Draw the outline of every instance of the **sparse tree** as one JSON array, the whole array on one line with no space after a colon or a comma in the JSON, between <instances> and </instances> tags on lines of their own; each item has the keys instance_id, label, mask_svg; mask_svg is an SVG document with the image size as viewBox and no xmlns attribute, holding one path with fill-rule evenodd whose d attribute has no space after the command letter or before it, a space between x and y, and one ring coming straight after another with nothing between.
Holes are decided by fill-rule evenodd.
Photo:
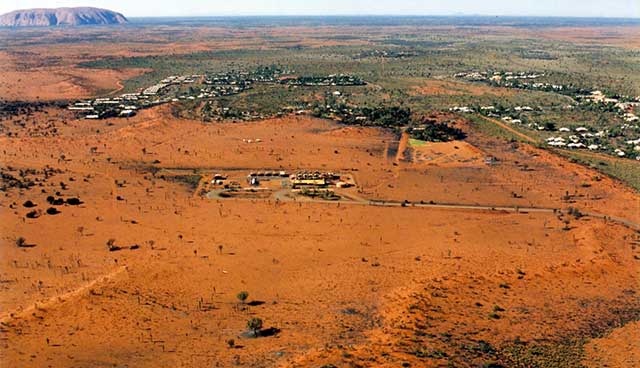
<instances>
[{"instance_id":1,"label":"sparse tree","mask_svg":"<svg viewBox=\"0 0 640 368\"><path fill-rule=\"evenodd\" d=\"M17 247L24 247L26 243L26 239L23 237L18 237L17 239L16 237L15 243Z\"/></svg>"},{"instance_id":2,"label":"sparse tree","mask_svg":"<svg viewBox=\"0 0 640 368\"><path fill-rule=\"evenodd\" d=\"M250 294L246 291L242 291L237 294L237 298L240 302L244 304L246 301L249 295Z\"/></svg>"},{"instance_id":3,"label":"sparse tree","mask_svg":"<svg viewBox=\"0 0 640 368\"><path fill-rule=\"evenodd\" d=\"M115 239L112 238L108 240L106 244L109 250L112 251L119 250L120 248L115 245Z\"/></svg>"},{"instance_id":4,"label":"sparse tree","mask_svg":"<svg viewBox=\"0 0 640 368\"><path fill-rule=\"evenodd\" d=\"M255 317L250 319L247 323L247 327L252 331L255 337L258 337L258 335L263 326L263 320L259 318Z\"/></svg>"}]
</instances>

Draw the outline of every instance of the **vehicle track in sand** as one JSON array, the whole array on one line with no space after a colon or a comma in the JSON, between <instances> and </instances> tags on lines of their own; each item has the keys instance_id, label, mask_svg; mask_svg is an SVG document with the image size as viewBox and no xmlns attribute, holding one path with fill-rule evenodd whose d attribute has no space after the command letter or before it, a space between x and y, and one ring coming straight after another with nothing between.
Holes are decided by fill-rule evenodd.
<instances>
[{"instance_id":1,"label":"vehicle track in sand","mask_svg":"<svg viewBox=\"0 0 640 368\"><path fill-rule=\"evenodd\" d=\"M476 205L457 203L428 203L423 201L417 202L405 202L392 200L370 199L360 198L362 197L351 196L351 200L322 200L316 199L300 201L297 202L310 203L333 204L358 205L385 207L399 207L448 210L485 211L494 212L521 213L546 213L550 214L562 212L561 208L510 206L480 205ZM627 227L633 230L640 231L640 224L624 218L612 216L595 212L581 211L582 215L596 218L617 223ZM283 191L279 191L276 196L275 200L283 202L296 202L295 198L291 198L285 195ZM254 201L257 199L251 198L241 198L225 199L218 197L217 200L234 201Z\"/></svg>"}]
</instances>

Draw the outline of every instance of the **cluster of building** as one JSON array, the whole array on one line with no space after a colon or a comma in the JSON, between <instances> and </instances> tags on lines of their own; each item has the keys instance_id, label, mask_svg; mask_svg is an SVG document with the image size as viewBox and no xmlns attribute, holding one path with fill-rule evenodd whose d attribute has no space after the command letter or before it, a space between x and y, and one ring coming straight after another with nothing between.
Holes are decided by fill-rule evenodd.
<instances>
[{"instance_id":1,"label":"cluster of building","mask_svg":"<svg viewBox=\"0 0 640 368\"><path fill-rule=\"evenodd\" d=\"M512 88L544 91L545 92L555 92L565 94L569 94L573 91L578 91L578 89L570 88L562 85L545 82L534 82L534 80L545 77L546 73L532 72L493 71L483 72L474 71L470 72L455 73L454 77L476 82L483 82L494 86Z\"/></svg>"},{"instance_id":2,"label":"cluster of building","mask_svg":"<svg viewBox=\"0 0 640 368\"><path fill-rule=\"evenodd\" d=\"M466 113L472 113L477 111L473 108L468 106L454 106L449 109L449 111L453 112ZM493 108L493 106L490 107Z\"/></svg>"},{"instance_id":3,"label":"cluster of building","mask_svg":"<svg viewBox=\"0 0 640 368\"><path fill-rule=\"evenodd\" d=\"M640 160L640 147L637 143L639 139L620 139L620 137L630 137L640 131L640 118L633 112L640 104L640 97L620 96L612 96L597 90L585 90L574 87L540 82L532 83L528 81L546 76L544 73L524 72L517 73L511 72L478 72L474 71L454 74L456 78L463 78L467 80L483 82L502 87L532 89L559 93L570 96L577 101L576 105L562 106L566 109L572 109L582 106L604 112L616 112L622 124L598 130L581 126L573 128L565 127L556 128L554 123L539 124L534 122L524 123L521 113L543 110L527 106L517 106L511 109L502 107L498 109L494 106L481 106L477 107L463 106L456 106L449 108L451 112L470 113L478 113L488 116L498 118L508 123L526 126L531 129L557 131L566 135L551 136L546 139L548 146L576 149L600 150L621 157L634 156Z\"/></svg>"},{"instance_id":4,"label":"cluster of building","mask_svg":"<svg viewBox=\"0 0 640 368\"><path fill-rule=\"evenodd\" d=\"M239 94L251 88L249 85L215 85L200 89L199 94L194 97L200 99L205 98L209 98L226 96L230 96Z\"/></svg>"},{"instance_id":5,"label":"cluster of building","mask_svg":"<svg viewBox=\"0 0 640 368\"><path fill-rule=\"evenodd\" d=\"M344 178L340 175L332 172L310 171L300 171L290 174L284 170L266 170L264 171L254 171L245 176L246 184L242 184L243 180L241 176L228 177L227 175L220 173L213 175L208 186L209 190L216 192L222 198L238 197L253 198L267 198L274 193L282 197L282 189L289 189L291 193L284 195L289 197L293 194L316 198L335 200L341 197L335 194L335 189L355 187L354 179L348 176Z\"/></svg>"},{"instance_id":6,"label":"cluster of building","mask_svg":"<svg viewBox=\"0 0 640 368\"><path fill-rule=\"evenodd\" d=\"M601 91L597 90L591 92L588 94L575 96L579 101L588 102L601 105L607 107L611 107L616 110L624 121L628 123L634 123L640 121L639 117L633 113L633 109L640 106L640 95L634 98L628 97L630 96L613 97L608 96Z\"/></svg>"},{"instance_id":7,"label":"cluster of building","mask_svg":"<svg viewBox=\"0 0 640 368\"><path fill-rule=\"evenodd\" d=\"M330 186L334 186L337 188L347 188L353 186L353 183L341 180L341 175L331 172L307 171L302 171L291 175L289 177L293 189L306 188L325 188Z\"/></svg>"},{"instance_id":8,"label":"cluster of building","mask_svg":"<svg viewBox=\"0 0 640 368\"><path fill-rule=\"evenodd\" d=\"M546 139L546 144L553 147L573 149L579 149L598 150L612 153L616 156L621 157L635 157L635 159L640 160L640 138L636 139L631 139L620 141L625 146L619 147L612 146L610 138L610 133L609 129L605 129L594 131L586 127L581 126L572 129L567 127L561 127L556 130L560 133L566 133L563 135L557 135L551 136Z\"/></svg>"},{"instance_id":9,"label":"cluster of building","mask_svg":"<svg viewBox=\"0 0 640 368\"><path fill-rule=\"evenodd\" d=\"M286 178L288 175L286 171L261 171L257 172L251 172L247 177L247 182L252 186L259 186L261 181L265 180L269 180L280 177L281 178Z\"/></svg>"},{"instance_id":10,"label":"cluster of building","mask_svg":"<svg viewBox=\"0 0 640 368\"><path fill-rule=\"evenodd\" d=\"M491 71L485 72L473 71L469 72L456 73L453 77L465 79L469 81L484 82L502 87L526 89L555 92L570 96L578 101L590 102L605 105L611 105L623 112L640 105L640 96L633 97L629 96L609 96L598 90L593 90L583 89L573 86L568 86L544 82L536 82L532 83L528 81L538 79L546 76L546 73L528 72ZM627 118L633 119L633 114Z\"/></svg>"},{"instance_id":11,"label":"cluster of building","mask_svg":"<svg viewBox=\"0 0 640 368\"><path fill-rule=\"evenodd\" d=\"M483 72L473 71L471 72L463 72L455 74L453 77L475 82L483 82L491 85L510 88L531 89L536 90L562 93L566 91L566 86L543 82L533 82L533 80L545 77L546 73L530 72L493 71Z\"/></svg>"},{"instance_id":12,"label":"cluster of building","mask_svg":"<svg viewBox=\"0 0 640 368\"><path fill-rule=\"evenodd\" d=\"M401 59L415 57L425 54L423 52L416 50L393 50L375 49L373 50L367 50L360 53L355 56L356 59L360 59L372 57L376 58L390 58Z\"/></svg>"},{"instance_id":13,"label":"cluster of building","mask_svg":"<svg viewBox=\"0 0 640 368\"><path fill-rule=\"evenodd\" d=\"M546 144L553 147L572 149L586 149L594 151L597 150L611 153L616 156L621 157L633 157L640 161L640 138L634 139L621 140L618 148L612 144L610 129L593 130L583 126L573 128L565 127L560 127L557 132L565 134L559 135L554 135L546 138ZM513 120L514 123L520 120Z\"/></svg>"},{"instance_id":14,"label":"cluster of building","mask_svg":"<svg viewBox=\"0 0 640 368\"><path fill-rule=\"evenodd\" d=\"M279 80L280 84L288 85L307 86L362 86L367 84L363 80L356 76L345 74L334 74L326 76L304 76L286 77Z\"/></svg>"},{"instance_id":15,"label":"cluster of building","mask_svg":"<svg viewBox=\"0 0 640 368\"><path fill-rule=\"evenodd\" d=\"M299 172L295 174L290 175L291 184L294 189L302 187L314 186L315 187L325 187L329 185L329 180L336 178L333 173L309 172L305 171L303 172Z\"/></svg>"},{"instance_id":16,"label":"cluster of building","mask_svg":"<svg viewBox=\"0 0 640 368\"><path fill-rule=\"evenodd\" d=\"M454 74L454 77L464 79L471 81L491 81L496 82L520 80L528 80L540 78L545 76L545 73L525 72L497 71L471 71L469 72L462 72Z\"/></svg>"},{"instance_id":17,"label":"cluster of building","mask_svg":"<svg viewBox=\"0 0 640 368\"><path fill-rule=\"evenodd\" d=\"M617 97L608 96L601 91L595 90L586 95L577 96L577 99L602 106L607 109L612 108L624 122L619 128L624 131L630 132L629 135L635 133L636 137L640 135L640 118L634 113L634 109L640 107L640 96L633 98L626 96L615 96ZM613 149L613 154L619 157L635 156L635 160L640 160L640 138L628 139L624 140L625 147L623 149L619 147Z\"/></svg>"},{"instance_id":18,"label":"cluster of building","mask_svg":"<svg viewBox=\"0 0 640 368\"><path fill-rule=\"evenodd\" d=\"M158 83L143 90L142 94L148 96L156 96L169 86L176 84L190 84L194 83L202 77L201 75L193 75L189 76L170 76L164 79Z\"/></svg>"},{"instance_id":19,"label":"cluster of building","mask_svg":"<svg viewBox=\"0 0 640 368\"><path fill-rule=\"evenodd\" d=\"M118 97L110 98L99 98L92 100L77 102L68 106L68 110L74 111L80 113L87 119L98 119L112 117L129 117L135 115L136 111L140 108L148 106L152 104L145 96L141 96L128 94L125 94Z\"/></svg>"},{"instance_id":20,"label":"cluster of building","mask_svg":"<svg viewBox=\"0 0 640 368\"><path fill-rule=\"evenodd\" d=\"M474 107L464 106L455 106L450 108L449 111L453 112L472 113L476 112L480 112L488 116L495 117L500 117L500 115L496 113L497 111L496 106L490 105L485 106ZM517 113L524 112L530 112L536 110L532 107L528 106L515 106L512 110ZM511 109L506 109L502 108L502 112L510 111ZM513 119L510 117L505 117L506 120Z\"/></svg>"},{"instance_id":21,"label":"cluster of building","mask_svg":"<svg viewBox=\"0 0 640 368\"><path fill-rule=\"evenodd\" d=\"M247 89L252 85L257 83L274 84L282 77L291 73L290 70L275 66L268 66L264 67L260 67L252 72L239 70L239 71L234 70L229 72L207 74L204 83L208 85L221 86L230 86Z\"/></svg>"},{"instance_id":22,"label":"cluster of building","mask_svg":"<svg viewBox=\"0 0 640 368\"><path fill-rule=\"evenodd\" d=\"M590 130L584 127L579 127L574 129L575 134L570 135L566 138L562 136L551 136L546 139L547 144L554 147L581 148L585 148L591 150L597 150L603 147L599 144L594 143L594 140L598 140L607 136L607 133L603 130L594 133L588 132ZM571 129L564 127L557 130L564 133L570 133Z\"/></svg>"},{"instance_id":23,"label":"cluster of building","mask_svg":"<svg viewBox=\"0 0 640 368\"><path fill-rule=\"evenodd\" d=\"M344 74L334 74L326 76L290 76L291 71L275 66L260 67L253 72L237 71L199 75L170 76L149 87L145 88L140 93L129 93L114 97L80 101L74 103L68 106L69 110L77 112L88 119L100 119L118 117L129 117L135 115L138 110L165 103L191 100L208 99L239 94L251 88L257 83L305 86L351 86L366 85L364 81L355 76ZM212 107L208 110L211 114L221 118L236 118L244 120L252 120L263 116L247 111L237 112L223 107L219 108Z\"/></svg>"},{"instance_id":24,"label":"cluster of building","mask_svg":"<svg viewBox=\"0 0 640 368\"><path fill-rule=\"evenodd\" d=\"M130 117L135 115L138 110L177 100L177 99L166 96L166 91L170 86L196 83L201 76L197 75L190 75L186 76L170 76L138 93L126 93L116 97L99 98L76 102L68 106L69 110L78 112L87 119L100 119L116 117ZM190 96L179 96L184 99Z\"/></svg>"},{"instance_id":25,"label":"cluster of building","mask_svg":"<svg viewBox=\"0 0 640 368\"><path fill-rule=\"evenodd\" d=\"M344 86L367 85L360 77L347 74L333 74L325 76L294 76L292 71L276 67L262 67L254 72L238 71L223 73L212 74L207 76L204 83L208 85L221 86L232 86L241 89L247 89L251 86L258 83L269 84L297 85L302 86Z\"/></svg>"}]
</instances>

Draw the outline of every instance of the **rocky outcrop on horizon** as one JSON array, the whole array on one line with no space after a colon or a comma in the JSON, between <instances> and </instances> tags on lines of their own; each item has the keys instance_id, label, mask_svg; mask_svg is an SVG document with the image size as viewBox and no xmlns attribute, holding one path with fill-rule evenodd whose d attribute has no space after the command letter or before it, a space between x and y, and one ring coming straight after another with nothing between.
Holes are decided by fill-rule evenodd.
<instances>
[{"instance_id":1,"label":"rocky outcrop on horizon","mask_svg":"<svg viewBox=\"0 0 640 368\"><path fill-rule=\"evenodd\" d=\"M75 8L35 9L17 10L0 16L0 26L11 27L27 27L50 26L72 26L95 25L107 25L124 24L128 22L127 18L121 14L110 10L87 7L77 7Z\"/></svg>"}]
</instances>

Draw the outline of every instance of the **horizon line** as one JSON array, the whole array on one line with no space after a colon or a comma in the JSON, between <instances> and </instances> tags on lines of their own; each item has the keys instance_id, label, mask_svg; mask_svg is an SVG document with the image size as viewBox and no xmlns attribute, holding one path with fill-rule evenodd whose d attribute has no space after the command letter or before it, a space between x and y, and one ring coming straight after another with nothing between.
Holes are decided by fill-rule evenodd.
<instances>
[{"instance_id":1,"label":"horizon line","mask_svg":"<svg viewBox=\"0 0 640 368\"><path fill-rule=\"evenodd\" d=\"M640 14L627 16L613 15L561 15L539 14L493 14L471 13L458 12L448 13L436 13L412 14L398 13L394 14L376 13L288 13L273 13L269 12L259 13L230 12L218 14L197 14L157 15L128 15L124 12L110 9L92 6L68 6L66 7L58 7L22 8L9 11L0 15L4 15L16 12L34 10L34 9L45 10L83 8L91 8L111 11L119 13L130 19L152 19L175 18L217 18L252 17L287 17L291 18L298 17L316 18L327 17L352 17L356 18L373 17L398 17L396 18L409 17L415 18L424 17L454 17L461 18L470 17L493 18L539 18L572 19L597 19L620 20L640 20Z\"/></svg>"},{"instance_id":2,"label":"horizon line","mask_svg":"<svg viewBox=\"0 0 640 368\"><path fill-rule=\"evenodd\" d=\"M206 15L140 15L128 16L122 12L128 18L184 18L225 17L229 18L234 17L485 17L489 18L498 17L523 18L527 17L532 18L559 18L582 19L627 19L640 20L640 16L636 17L608 16L568 15L516 15L504 14L500 15L492 14L382 14L378 13L364 14L353 14L343 13L333 14L329 13L325 14L286 14L264 13L249 13Z\"/></svg>"}]
</instances>

